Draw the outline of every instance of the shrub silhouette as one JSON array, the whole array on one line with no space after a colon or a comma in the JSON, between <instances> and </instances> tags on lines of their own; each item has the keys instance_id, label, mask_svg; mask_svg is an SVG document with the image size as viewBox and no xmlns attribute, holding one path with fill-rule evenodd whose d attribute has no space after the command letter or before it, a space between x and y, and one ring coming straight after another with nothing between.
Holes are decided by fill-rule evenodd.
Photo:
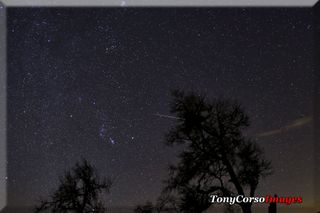
<instances>
[{"instance_id":1,"label":"shrub silhouette","mask_svg":"<svg viewBox=\"0 0 320 213\"><path fill-rule=\"evenodd\" d=\"M35 213L41 212L46 210L50 210L54 213L67 213L71 212L78 213L87 213L96 212L101 213L105 211L105 207L100 199L100 194L109 192L111 185L111 180L105 178L101 180L100 179L94 167L89 164L89 162L83 159L81 163L77 163L74 168L67 172L65 174L60 180L60 184L57 190L51 195L49 200L42 200L39 205L35 207Z\"/></svg>"}]
</instances>

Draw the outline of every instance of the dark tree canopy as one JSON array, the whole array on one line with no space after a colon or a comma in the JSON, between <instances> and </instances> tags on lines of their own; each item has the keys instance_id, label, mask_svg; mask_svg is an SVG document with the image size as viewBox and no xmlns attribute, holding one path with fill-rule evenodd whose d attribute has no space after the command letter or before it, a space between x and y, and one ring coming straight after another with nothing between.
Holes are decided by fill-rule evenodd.
<instances>
[{"instance_id":1,"label":"dark tree canopy","mask_svg":"<svg viewBox=\"0 0 320 213\"><path fill-rule=\"evenodd\" d=\"M179 157L179 161L177 165L170 167L170 176L167 181L165 191L174 194L179 202L179 207L181 212L202 212L210 207L210 195L215 194L221 196L234 196L239 195L254 196L259 182L264 177L271 173L271 167L270 162L263 158L263 152L255 142L243 135L243 130L249 126L249 119L242 108L238 103L221 99L217 99L210 101L203 96L192 93L186 94L180 91L175 91L171 111L178 117L177 124L169 133L166 141L168 145L179 144L183 144L185 148ZM251 213L251 204L247 204L239 203L243 212L246 213Z\"/></svg>"},{"instance_id":2,"label":"dark tree canopy","mask_svg":"<svg viewBox=\"0 0 320 213\"><path fill-rule=\"evenodd\" d=\"M105 178L101 180L96 171L94 167L89 164L87 160L82 160L82 162L75 165L70 171L66 172L64 176L60 178L60 184L57 190L51 195L49 200L42 200L40 204L36 208L35 212L41 212L46 210L50 210L55 213L87 213L96 212L101 213L105 212L105 207L103 203L100 199L100 195L104 193L108 193L111 186L111 180Z\"/></svg>"},{"instance_id":3,"label":"dark tree canopy","mask_svg":"<svg viewBox=\"0 0 320 213\"><path fill-rule=\"evenodd\" d=\"M176 198L167 193L162 193L162 194L158 199L156 203L154 205L152 202L148 201L143 205L139 205L135 208L134 213L159 213L163 212L170 213L180 213L180 211L176 201Z\"/></svg>"},{"instance_id":4,"label":"dark tree canopy","mask_svg":"<svg viewBox=\"0 0 320 213\"><path fill-rule=\"evenodd\" d=\"M155 206L151 203L153 202L148 202L150 201L146 202L144 205L140 205L135 208L134 213L154 213L156 211L156 207L153 207Z\"/></svg>"}]
</instances>

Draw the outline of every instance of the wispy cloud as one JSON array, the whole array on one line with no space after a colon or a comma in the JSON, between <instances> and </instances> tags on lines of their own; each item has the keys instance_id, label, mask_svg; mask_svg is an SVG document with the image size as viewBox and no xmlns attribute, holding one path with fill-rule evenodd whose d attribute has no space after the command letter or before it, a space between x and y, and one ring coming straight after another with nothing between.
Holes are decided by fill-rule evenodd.
<instances>
[{"instance_id":1,"label":"wispy cloud","mask_svg":"<svg viewBox=\"0 0 320 213\"><path fill-rule=\"evenodd\" d=\"M256 135L256 137L260 138L267 137L279 134L295 129L300 128L312 122L312 120L313 120L311 116L307 116L302 118L297 119L286 125L277 129L275 129L268 131L263 132Z\"/></svg>"}]
</instances>

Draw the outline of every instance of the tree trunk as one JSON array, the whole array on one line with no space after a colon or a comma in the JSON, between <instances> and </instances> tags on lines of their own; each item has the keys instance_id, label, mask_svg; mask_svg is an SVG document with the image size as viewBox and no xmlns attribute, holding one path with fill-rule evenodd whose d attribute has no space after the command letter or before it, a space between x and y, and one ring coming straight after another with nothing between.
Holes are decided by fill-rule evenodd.
<instances>
[{"instance_id":1,"label":"tree trunk","mask_svg":"<svg viewBox=\"0 0 320 213\"><path fill-rule=\"evenodd\" d=\"M251 203L246 203L242 205L241 204L242 212L245 213L252 213L251 208Z\"/></svg>"}]
</instances>

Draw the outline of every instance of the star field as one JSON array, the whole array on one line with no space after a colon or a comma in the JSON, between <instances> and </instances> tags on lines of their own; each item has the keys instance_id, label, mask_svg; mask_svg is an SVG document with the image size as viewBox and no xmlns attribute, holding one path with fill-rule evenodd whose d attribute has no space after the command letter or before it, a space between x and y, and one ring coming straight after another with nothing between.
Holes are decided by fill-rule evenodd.
<instances>
[{"instance_id":1,"label":"star field","mask_svg":"<svg viewBox=\"0 0 320 213\"><path fill-rule=\"evenodd\" d=\"M8 163L9 203L16 205L32 205L39 196L46 196L57 184L58 176L82 157L87 158L102 174L116 179L108 200L111 206L132 206L150 199L155 199L161 191L162 181L167 175L167 165L174 162L179 149L167 147L163 144L165 134L174 123L174 119L157 115L169 115L170 91L174 89L193 90L205 93L210 97L224 97L236 99L244 105L251 118L251 128L245 133L251 136L287 125L295 120L312 115L312 91L313 85L312 62L312 21L309 9L244 9L145 8L8 8ZM312 200L312 160L311 153L312 144L310 123L291 131L259 139L275 169L275 174L261 184L260 193L283 193L305 196L307 206ZM293 188L296 183L305 183Z\"/></svg>"}]
</instances>

